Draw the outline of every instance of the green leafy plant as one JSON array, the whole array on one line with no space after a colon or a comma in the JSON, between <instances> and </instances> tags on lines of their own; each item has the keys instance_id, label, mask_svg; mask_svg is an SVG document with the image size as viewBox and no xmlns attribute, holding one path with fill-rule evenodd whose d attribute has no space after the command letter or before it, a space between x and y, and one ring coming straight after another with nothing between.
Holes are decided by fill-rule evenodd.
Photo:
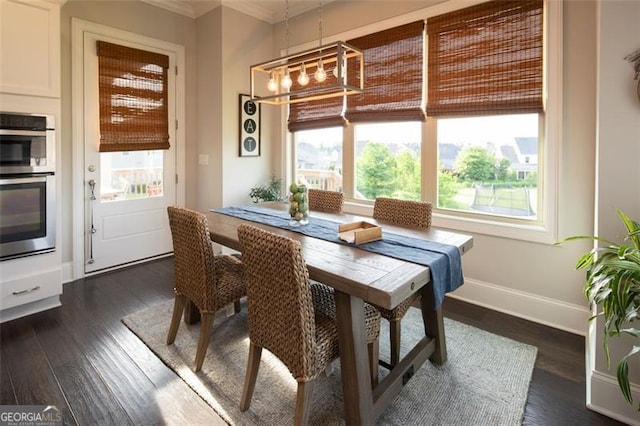
<instances>
[{"instance_id":1,"label":"green leafy plant","mask_svg":"<svg viewBox=\"0 0 640 426\"><path fill-rule=\"evenodd\" d=\"M263 201L279 201L282 199L281 192L282 183L282 179L273 175L272 175L267 185L261 185L251 188L249 195L252 198L254 203L257 203Z\"/></svg>"},{"instance_id":2,"label":"green leafy plant","mask_svg":"<svg viewBox=\"0 0 640 426\"><path fill-rule=\"evenodd\" d=\"M625 334L640 340L640 329L628 325L638 319L640 308L640 224L632 220L618 208L617 212L626 227L627 233L624 240L630 244L620 245L606 239L595 236L573 236L557 243L561 244L565 242L586 239L598 241L602 244L581 256L577 262L576 269L586 271L586 282L584 286L584 293L587 300L592 304L599 306L598 311L590 320L600 317L604 319L604 334L603 345L608 367L610 364L609 339ZM633 403L628 372L628 361L630 357L640 352L640 345L633 345L629 352L619 360L617 368L617 381L624 397L631 405ZM640 411L640 403L637 410Z\"/></svg>"}]
</instances>

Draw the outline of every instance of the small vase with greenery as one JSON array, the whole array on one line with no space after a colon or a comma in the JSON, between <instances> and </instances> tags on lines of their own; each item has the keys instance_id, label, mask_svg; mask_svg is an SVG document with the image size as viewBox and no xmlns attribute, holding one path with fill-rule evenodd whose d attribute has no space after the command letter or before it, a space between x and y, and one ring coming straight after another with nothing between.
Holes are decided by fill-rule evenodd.
<instances>
[{"instance_id":1,"label":"small vase with greenery","mask_svg":"<svg viewBox=\"0 0 640 426\"><path fill-rule=\"evenodd\" d=\"M265 201L280 201L282 198L281 193L282 183L282 179L273 175L272 175L269 181L266 185L259 185L251 188L249 195L253 200L254 203Z\"/></svg>"},{"instance_id":2,"label":"small vase with greenery","mask_svg":"<svg viewBox=\"0 0 640 426\"><path fill-rule=\"evenodd\" d=\"M584 288L585 297L591 304L599 306L598 311L590 320L600 317L604 319L604 335L603 344L607 365L610 366L609 339L626 334L640 340L640 329L631 326L638 318L640 307L640 224L632 220L618 208L617 212L626 227L627 233L624 240L627 244L619 245L602 237L594 236L573 236L557 243L561 244L570 241L590 239L598 241L602 244L581 256L577 262L576 269L586 271L586 282ZM633 403L628 372L628 361L630 357L640 352L640 345L633 345L629 352L619 360L617 368L617 381L624 397L631 405ZM637 410L640 411L640 403Z\"/></svg>"}]
</instances>

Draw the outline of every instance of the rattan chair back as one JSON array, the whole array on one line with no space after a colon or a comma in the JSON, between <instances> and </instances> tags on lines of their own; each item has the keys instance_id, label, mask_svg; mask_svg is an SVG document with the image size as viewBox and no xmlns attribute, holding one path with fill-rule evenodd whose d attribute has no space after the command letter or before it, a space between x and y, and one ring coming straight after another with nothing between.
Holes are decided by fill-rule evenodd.
<instances>
[{"instance_id":1,"label":"rattan chair back","mask_svg":"<svg viewBox=\"0 0 640 426\"><path fill-rule=\"evenodd\" d=\"M200 316L200 334L194 369L197 373L202 367L207 349L215 312L227 304L234 303L235 313L240 311L240 298L246 295L242 262L238 258L226 254L214 255L213 249L209 234L206 216L200 212L176 206L171 206L167 208L174 250L175 292L174 308L167 338L167 344L173 344L177 333L181 316L187 306L191 316L190 302L194 304Z\"/></svg>"},{"instance_id":2,"label":"rattan chair back","mask_svg":"<svg viewBox=\"0 0 640 426\"><path fill-rule=\"evenodd\" d=\"M252 343L270 351L284 363L297 381L307 381L317 376L324 367L319 361L315 335L314 309L308 271L302 255L300 242L248 225L241 225L238 229L238 236L241 244L247 290L249 336Z\"/></svg>"},{"instance_id":3,"label":"rattan chair back","mask_svg":"<svg viewBox=\"0 0 640 426\"><path fill-rule=\"evenodd\" d=\"M390 223L398 225L414 227L425 229L431 227L432 209L432 204L428 202L405 200L381 197L377 197L374 204L373 217L378 221Z\"/></svg>"},{"instance_id":4,"label":"rattan chair back","mask_svg":"<svg viewBox=\"0 0 640 426\"><path fill-rule=\"evenodd\" d=\"M203 213L176 206L168 206L168 213L173 243L175 272L175 292L180 295L184 295L202 311L215 312L216 304L216 282L214 278L214 254L209 234L207 218Z\"/></svg>"},{"instance_id":5,"label":"rattan chair back","mask_svg":"<svg viewBox=\"0 0 640 426\"><path fill-rule=\"evenodd\" d=\"M308 192L310 210L331 213L341 213L343 208L344 194L341 192L316 189L309 189Z\"/></svg>"}]
</instances>

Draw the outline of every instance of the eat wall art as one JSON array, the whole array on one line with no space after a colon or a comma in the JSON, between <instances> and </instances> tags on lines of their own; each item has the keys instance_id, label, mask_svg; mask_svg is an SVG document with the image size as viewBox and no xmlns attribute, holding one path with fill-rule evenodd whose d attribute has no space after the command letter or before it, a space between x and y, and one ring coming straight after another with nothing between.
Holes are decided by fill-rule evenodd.
<instances>
[{"instance_id":1,"label":"eat wall art","mask_svg":"<svg viewBox=\"0 0 640 426\"><path fill-rule=\"evenodd\" d=\"M239 156L243 157L260 156L260 132L261 134L260 116L261 112L259 104L251 100L251 96L244 94L239 94L240 116L239 137Z\"/></svg>"}]
</instances>

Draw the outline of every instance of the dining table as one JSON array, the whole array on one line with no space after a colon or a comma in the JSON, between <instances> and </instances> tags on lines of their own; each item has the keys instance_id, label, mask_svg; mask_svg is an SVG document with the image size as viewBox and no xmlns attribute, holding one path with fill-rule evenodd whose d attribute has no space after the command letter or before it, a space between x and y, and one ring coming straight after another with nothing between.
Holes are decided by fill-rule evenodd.
<instances>
[{"instance_id":1,"label":"dining table","mask_svg":"<svg viewBox=\"0 0 640 426\"><path fill-rule=\"evenodd\" d=\"M392 402L415 373L427 360L439 366L447 361L445 330L441 304L443 295L439 295L432 284L430 267L389 254L383 254L364 249L365 245L348 244L341 241L321 238L301 233L302 227L288 226L289 208L285 202L260 203L259 208L285 219L285 226L274 226L272 221L260 219L261 215L232 213L227 209L212 209L208 214L211 241L241 252L237 229L242 224L249 224L300 242L310 278L334 288L335 295L345 422L349 425L371 425L387 406ZM388 374L373 385L370 376L364 312L364 302L391 309L416 292L421 294L420 303L425 334ZM327 213L312 211L309 218L311 224L314 220L335 223L337 238L338 224L362 221L382 227L382 240L398 236L455 247L461 256L473 247L473 239L470 235L433 228L421 229L400 226L376 221L370 217L341 213Z\"/></svg>"}]
</instances>

